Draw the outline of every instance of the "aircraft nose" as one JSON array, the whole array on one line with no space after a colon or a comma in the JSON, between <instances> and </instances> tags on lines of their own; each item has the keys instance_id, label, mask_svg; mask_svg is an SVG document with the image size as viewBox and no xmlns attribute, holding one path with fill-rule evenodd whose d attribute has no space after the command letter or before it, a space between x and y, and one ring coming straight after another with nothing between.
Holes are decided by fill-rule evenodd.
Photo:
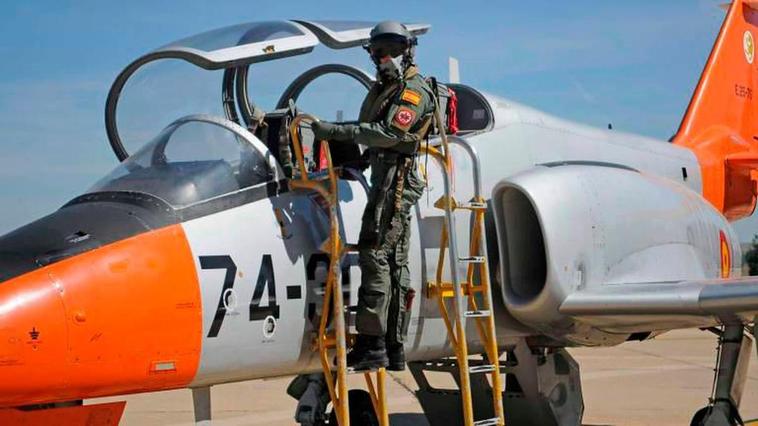
<instances>
[{"instance_id":1,"label":"aircraft nose","mask_svg":"<svg viewBox=\"0 0 758 426\"><path fill-rule=\"evenodd\" d=\"M0 405L4 405L4 396L13 395L15 399L28 401L40 399L44 400L60 392L65 386L64 362L66 354L67 336L64 307L60 294L60 287L49 274L41 269L4 282L0 284Z\"/></svg>"},{"instance_id":2,"label":"aircraft nose","mask_svg":"<svg viewBox=\"0 0 758 426\"><path fill-rule=\"evenodd\" d=\"M202 337L202 314L199 287L192 253L181 226L177 225L149 232L67 258L0 283L0 407L9 407L182 387L190 383L198 369Z\"/></svg>"}]
</instances>

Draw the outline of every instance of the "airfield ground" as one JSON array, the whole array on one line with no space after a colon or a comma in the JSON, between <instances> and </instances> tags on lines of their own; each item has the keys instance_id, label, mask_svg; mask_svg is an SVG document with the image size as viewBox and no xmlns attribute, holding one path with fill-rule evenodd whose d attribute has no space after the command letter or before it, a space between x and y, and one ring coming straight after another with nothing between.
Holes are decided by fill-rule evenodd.
<instances>
[{"instance_id":1,"label":"airfield ground","mask_svg":"<svg viewBox=\"0 0 758 426\"><path fill-rule=\"evenodd\" d=\"M705 404L711 388L716 340L710 333L689 330L669 333L652 341L628 343L615 348L599 349L575 349L570 351L580 363L586 409L584 419L584 425L688 425L693 413ZM214 425L291 425L296 402L284 393L290 378L245 382L217 386L212 389ZM191 391L181 390L129 396L122 425L194 425ZM395 374L389 382L388 396L392 426L426 425L419 405L409 390L416 387L409 373ZM742 404L743 416L747 419L758 419L758 364L754 350ZM360 376L352 376L357 387L363 384ZM107 398L88 402L120 400L125 398Z\"/></svg>"}]
</instances>

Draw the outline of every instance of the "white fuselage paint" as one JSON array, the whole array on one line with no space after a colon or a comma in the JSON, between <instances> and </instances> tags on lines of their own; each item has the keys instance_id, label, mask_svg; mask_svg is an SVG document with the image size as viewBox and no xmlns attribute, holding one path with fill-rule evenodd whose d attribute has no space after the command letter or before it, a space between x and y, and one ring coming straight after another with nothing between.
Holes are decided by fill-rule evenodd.
<instances>
[{"instance_id":1,"label":"white fuselage paint","mask_svg":"<svg viewBox=\"0 0 758 426\"><path fill-rule=\"evenodd\" d=\"M315 268L315 279L307 279L308 264L326 232L326 223L315 202L305 193L290 192L186 222L183 226L194 255L202 294L204 335L200 367L193 386L314 371L320 370L315 351L311 349L321 298L319 291L325 275L325 264ZM483 194L488 198L493 188L501 179L543 163L562 161L591 161L621 164L677 182L699 193L701 188L700 169L694 154L688 150L662 141L611 131L599 130L558 119L500 98L487 96L494 114L495 128L491 131L466 137L479 154L482 166ZM409 359L429 359L451 355L447 334L435 301L424 296L424 284L433 277L436 269L443 213L432 206L443 193L440 171L429 159L429 183L414 215L410 263L413 287L416 291L406 349ZM260 319L250 321L250 304L267 254L271 258L276 286L275 291L279 314L272 331L272 322ZM342 181L340 187L340 209L346 242L356 243L366 197L364 189L356 181ZM226 271L222 269L202 269L199 259L205 256L229 256L238 269L232 290L226 292L229 307L215 337L208 337L220 299ZM454 147L454 187L456 199L465 201L472 197L471 165L462 151ZM498 315L498 338L501 343L535 333L506 314L497 290L493 292ZM355 306L361 276L354 257L349 260L349 305ZM470 223L468 215L459 214L457 221L460 254L466 253ZM260 306L269 306L268 290L266 286ZM311 303L317 306L314 320L308 319ZM283 230L277 221L276 209L280 209L284 224ZM686 168L687 178L683 179L682 168ZM471 327L469 336L476 336Z\"/></svg>"}]
</instances>

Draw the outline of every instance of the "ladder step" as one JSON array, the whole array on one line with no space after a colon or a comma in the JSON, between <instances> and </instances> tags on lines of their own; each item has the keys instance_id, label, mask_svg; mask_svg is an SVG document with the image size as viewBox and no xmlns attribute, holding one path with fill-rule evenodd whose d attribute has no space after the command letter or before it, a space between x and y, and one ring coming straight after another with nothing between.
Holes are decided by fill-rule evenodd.
<instances>
[{"instance_id":1,"label":"ladder step","mask_svg":"<svg viewBox=\"0 0 758 426\"><path fill-rule=\"evenodd\" d=\"M482 202L467 202L469 203L465 203L458 206L459 209L478 210L486 210L487 208L487 204Z\"/></svg>"},{"instance_id":2,"label":"ladder step","mask_svg":"<svg viewBox=\"0 0 758 426\"><path fill-rule=\"evenodd\" d=\"M484 364L482 365L470 366L469 369L469 374L487 373L494 372L495 370L495 366L493 365L488 364Z\"/></svg>"},{"instance_id":3,"label":"ladder step","mask_svg":"<svg viewBox=\"0 0 758 426\"><path fill-rule=\"evenodd\" d=\"M470 256L468 257L463 257L459 258L459 262L466 263L474 263L478 264L485 263L486 261L486 257L482 256Z\"/></svg>"},{"instance_id":4,"label":"ladder step","mask_svg":"<svg viewBox=\"0 0 758 426\"><path fill-rule=\"evenodd\" d=\"M500 418L498 417L494 417L496 418L486 419L473 422L474 426L497 426L501 424L500 422Z\"/></svg>"},{"instance_id":5,"label":"ladder step","mask_svg":"<svg viewBox=\"0 0 758 426\"><path fill-rule=\"evenodd\" d=\"M445 298L450 298L455 297L455 294L453 284L449 282L438 283L432 282L428 282L425 289L426 297L431 297L435 295ZM460 284L462 293L465 296L469 296L473 293L480 293L485 291L485 287L482 285L471 285L465 282Z\"/></svg>"},{"instance_id":6,"label":"ladder step","mask_svg":"<svg viewBox=\"0 0 758 426\"><path fill-rule=\"evenodd\" d=\"M441 210L445 210L449 206L451 210L455 210L457 208L458 204L454 197L450 196L444 196L444 195L434 203L434 207Z\"/></svg>"},{"instance_id":7,"label":"ladder step","mask_svg":"<svg viewBox=\"0 0 758 426\"><path fill-rule=\"evenodd\" d=\"M464 313L464 317L471 318L475 318L488 317L491 315L491 311L487 310L476 310L472 311L467 311Z\"/></svg>"}]
</instances>

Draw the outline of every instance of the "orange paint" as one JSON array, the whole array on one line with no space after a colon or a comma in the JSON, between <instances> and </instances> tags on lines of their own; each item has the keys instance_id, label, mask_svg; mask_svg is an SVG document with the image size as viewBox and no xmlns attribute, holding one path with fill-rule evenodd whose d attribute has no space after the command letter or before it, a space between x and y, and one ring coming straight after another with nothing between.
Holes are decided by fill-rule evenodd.
<instances>
[{"instance_id":1,"label":"orange paint","mask_svg":"<svg viewBox=\"0 0 758 426\"><path fill-rule=\"evenodd\" d=\"M700 164L703 183L703 195L731 221L751 215L756 204L756 175L752 172L758 169L758 119L758 47L758 14L753 1L735 0L732 4L679 130L673 142L693 150Z\"/></svg>"},{"instance_id":2,"label":"orange paint","mask_svg":"<svg viewBox=\"0 0 758 426\"><path fill-rule=\"evenodd\" d=\"M29 273L0 285L0 406L13 406L184 387L192 381L198 367L201 347L202 327L200 292L192 254L181 226L175 225L124 240Z\"/></svg>"},{"instance_id":3,"label":"orange paint","mask_svg":"<svg viewBox=\"0 0 758 426\"><path fill-rule=\"evenodd\" d=\"M728 241L724 232L719 230L720 238L720 244L721 266L721 278L729 278L731 273L731 252Z\"/></svg>"},{"instance_id":4,"label":"orange paint","mask_svg":"<svg viewBox=\"0 0 758 426\"><path fill-rule=\"evenodd\" d=\"M97 425L97 426L118 425L125 407L125 401L99 404L26 411L15 409L0 409L0 425L29 426L47 426L51 425L64 426Z\"/></svg>"}]
</instances>

